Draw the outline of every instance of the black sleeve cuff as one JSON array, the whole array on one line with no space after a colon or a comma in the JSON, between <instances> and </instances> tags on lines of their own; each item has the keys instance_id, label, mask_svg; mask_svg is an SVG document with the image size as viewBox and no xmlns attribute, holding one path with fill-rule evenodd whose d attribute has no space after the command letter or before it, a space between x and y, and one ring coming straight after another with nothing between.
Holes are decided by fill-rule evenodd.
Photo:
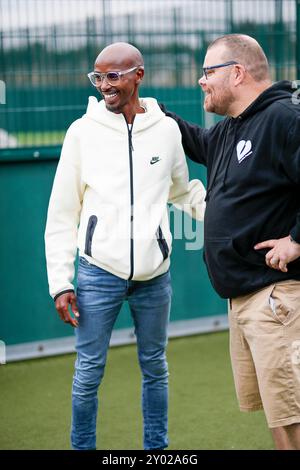
<instances>
[{"instance_id":1,"label":"black sleeve cuff","mask_svg":"<svg viewBox=\"0 0 300 470\"><path fill-rule=\"evenodd\" d=\"M298 224L291 230L290 235L295 242L300 244L300 226L298 226Z\"/></svg>"},{"instance_id":2,"label":"black sleeve cuff","mask_svg":"<svg viewBox=\"0 0 300 470\"><path fill-rule=\"evenodd\" d=\"M54 303L56 301L58 297L66 293L70 292L74 292L74 289L69 289L62 291L54 296L53 301L54 299Z\"/></svg>"}]
</instances>

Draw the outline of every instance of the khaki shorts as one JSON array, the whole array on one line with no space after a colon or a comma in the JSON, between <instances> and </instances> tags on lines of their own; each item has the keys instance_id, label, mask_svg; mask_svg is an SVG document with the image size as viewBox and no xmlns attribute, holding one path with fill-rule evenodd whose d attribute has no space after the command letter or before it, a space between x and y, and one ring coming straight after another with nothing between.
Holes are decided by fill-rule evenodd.
<instances>
[{"instance_id":1,"label":"khaki shorts","mask_svg":"<svg viewBox=\"0 0 300 470\"><path fill-rule=\"evenodd\" d=\"M229 300L230 351L236 391L241 411L253 411L263 408L270 428L300 423L300 281L291 280L270 285L254 293Z\"/></svg>"}]
</instances>

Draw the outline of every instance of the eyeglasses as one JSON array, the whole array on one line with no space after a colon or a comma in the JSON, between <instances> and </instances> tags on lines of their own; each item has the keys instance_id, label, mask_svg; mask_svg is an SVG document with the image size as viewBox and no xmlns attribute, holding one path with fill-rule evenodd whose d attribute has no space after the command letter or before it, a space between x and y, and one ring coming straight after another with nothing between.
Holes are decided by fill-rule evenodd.
<instances>
[{"instance_id":1,"label":"eyeglasses","mask_svg":"<svg viewBox=\"0 0 300 470\"><path fill-rule=\"evenodd\" d=\"M220 68L232 65L238 64L238 62L234 61L229 61L221 64L205 67L203 67L203 75L205 75L205 78L208 79L211 74L213 74L214 69Z\"/></svg>"},{"instance_id":2,"label":"eyeglasses","mask_svg":"<svg viewBox=\"0 0 300 470\"><path fill-rule=\"evenodd\" d=\"M137 66L124 71L112 71L105 73L95 72L91 72L87 75L93 85L96 87L100 86L102 82L103 82L105 78L110 85L114 85L118 83L123 75L130 73L139 68L145 68L142 66Z\"/></svg>"}]
</instances>

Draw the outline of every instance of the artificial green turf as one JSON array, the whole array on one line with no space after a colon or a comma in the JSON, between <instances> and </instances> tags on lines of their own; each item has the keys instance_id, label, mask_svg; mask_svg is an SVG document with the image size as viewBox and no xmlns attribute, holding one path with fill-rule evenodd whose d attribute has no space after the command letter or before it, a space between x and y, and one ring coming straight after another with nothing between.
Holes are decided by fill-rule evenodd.
<instances>
[{"instance_id":1,"label":"artificial green turf","mask_svg":"<svg viewBox=\"0 0 300 470\"><path fill-rule=\"evenodd\" d=\"M60 145L63 141L66 131L53 131L31 132L19 132L12 135L17 139L18 146L31 146L56 145Z\"/></svg>"},{"instance_id":2,"label":"artificial green turf","mask_svg":"<svg viewBox=\"0 0 300 470\"><path fill-rule=\"evenodd\" d=\"M223 332L170 340L168 350L168 358L170 374L170 449L272 449L272 441L262 412L242 413L238 410L234 390L228 350L228 332ZM69 449L69 428L71 408L71 385L75 355L62 356L1 365L0 372L0 449ZM140 408L140 374L137 362L135 345L110 349L104 380L102 384L99 403L100 409L98 420L98 449L142 449L142 422Z\"/></svg>"}]
</instances>

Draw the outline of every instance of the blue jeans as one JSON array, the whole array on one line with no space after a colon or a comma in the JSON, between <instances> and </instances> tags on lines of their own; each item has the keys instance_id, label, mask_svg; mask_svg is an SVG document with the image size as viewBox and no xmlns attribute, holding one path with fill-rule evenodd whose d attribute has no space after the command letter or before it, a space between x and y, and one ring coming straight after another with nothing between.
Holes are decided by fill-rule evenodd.
<instances>
[{"instance_id":1,"label":"blue jeans","mask_svg":"<svg viewBox=\"0 0 300 470\"><path fill-rule=\"evenodd\" d=\"M102 269L88 263L84 258L80 258L78 272L77 299L80 316L79 325L75 330L77 356L73 381L72 398L72 418L71 441L73 449L96 449L96 424L98 404L97 394L99 386L103 377L109 343L113 327L124 300L128 300L135 327L139 362L142 373L142 401L144 432L144 449L166 448L168 444L168 367L166 359L167 333L171 300L171 288L169 272L148 281L130 281L124 280Z\"/></svg>"}]
</instances>

